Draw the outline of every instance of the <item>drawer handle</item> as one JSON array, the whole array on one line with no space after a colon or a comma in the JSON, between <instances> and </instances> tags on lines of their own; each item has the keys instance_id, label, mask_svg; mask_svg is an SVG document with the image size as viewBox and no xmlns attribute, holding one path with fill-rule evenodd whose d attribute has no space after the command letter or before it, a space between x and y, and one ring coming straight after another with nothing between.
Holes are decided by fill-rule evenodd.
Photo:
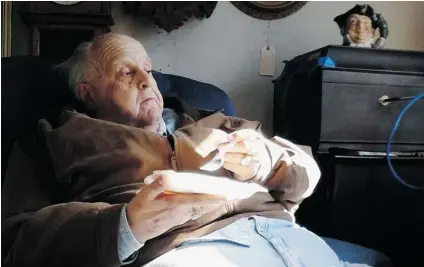
<instances>
[{"instance_id":1,"label":"drawer handle","mask_svg":"<svg viewBox=\"0 0 424 267\"><path fill-rule=\"evenodd\" d=\"M401 101L410 100L414 98L414 96L398 97L390 97L386 95L383 95L379 100L379 101L382 105L386 106L391 103L394 102Z\"/></svg>"}]
</instances>

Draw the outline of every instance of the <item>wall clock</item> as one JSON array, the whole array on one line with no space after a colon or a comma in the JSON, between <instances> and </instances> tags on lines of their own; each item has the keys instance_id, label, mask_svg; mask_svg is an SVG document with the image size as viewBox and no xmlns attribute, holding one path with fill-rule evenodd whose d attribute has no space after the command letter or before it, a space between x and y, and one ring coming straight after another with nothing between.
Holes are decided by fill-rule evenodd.
<instances>
[{"instance_id":1,"label":"wall clock","mask_svg":"<svg viewBox=\"0 0 424 267\"><path fill-rule=\"evenodd\" d=\"M288 16L296 12L307 3L303 1L233 1L232 4L244 13L250 16L258 19L267 20L274 20L283 18Z\"/></svg>"},{"instance_id":2,"label":"wall clock","mask_svg":"<svg viewBox=\"0 0 424 267\"><path fill-rule=\"evenodd\" d=\"M66 5L64 6L69 5L74 5L81 2L82 1L51 1L53 2L60 5Z\"/></svg>"}]
</instances>

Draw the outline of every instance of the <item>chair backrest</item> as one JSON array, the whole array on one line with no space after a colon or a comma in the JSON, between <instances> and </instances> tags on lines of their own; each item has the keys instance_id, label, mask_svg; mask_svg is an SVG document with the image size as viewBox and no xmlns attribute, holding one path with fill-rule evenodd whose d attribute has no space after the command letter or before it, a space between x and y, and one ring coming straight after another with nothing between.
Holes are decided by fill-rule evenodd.
<instances>
[{"instance_id":1,"label":"chair backrest","mask_svg":"<svg viewBox=\"0 0 424 267\"><path fill-rule=\"evenodd\" d=\"M164 96L175 96L184 99L194 106L198 108L213 110L223 109L223 113L228 116L235 116L235 110L231 101L227 94L224 91L213 85L201 82L195 80L180 76L168 74L164 74L156 71L153 74L160 90Z\"/></svg>"},{"instance_id":2,"label":"chair backrest","mask_svg":"<svg viewBox=\"0 0 424 267\"><path fill-rule=\"evenodd\" d=\"M1 142L2 146L2 181L4 176L9 156L13 143L20 134L35 127L39 119L44 118L54 121L62 109L76 100L67 84L66 74L53 70L52 63L40 57L32 56L18 56L1 59L2 84L1 82L2 105L1 120L2 128ZM234 108L227 94L220 89L212 85L200 82L187 78L174 75L169 75L155 71L154 76L163 95L180 97L198 108L214 110L223 109L226 115L234 115Z\"/></svg>"}]
</instances>

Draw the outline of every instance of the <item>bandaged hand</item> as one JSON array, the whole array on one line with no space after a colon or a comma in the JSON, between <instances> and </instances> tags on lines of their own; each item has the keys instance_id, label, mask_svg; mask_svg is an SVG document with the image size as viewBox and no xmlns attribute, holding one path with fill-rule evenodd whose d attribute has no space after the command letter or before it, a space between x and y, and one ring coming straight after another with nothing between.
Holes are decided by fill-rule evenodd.
<instances>
[{"instance_id":1,"label":"bandaged hand","mask_svg":"<svg viewBox=\"0 0 424 267\"><path fill-rule=\"evenodd\" d=\"M234 174L234 178L240 181L245 181L250 179L256 175L262 164L266 155L266 147L263 138L260 133L258 133L252 130L246 131L241 130L229 135L228 136L228 141L219 145L218 150L226 151L224 158L224 163L223 167Z\"/></svg>"}]
</instances>

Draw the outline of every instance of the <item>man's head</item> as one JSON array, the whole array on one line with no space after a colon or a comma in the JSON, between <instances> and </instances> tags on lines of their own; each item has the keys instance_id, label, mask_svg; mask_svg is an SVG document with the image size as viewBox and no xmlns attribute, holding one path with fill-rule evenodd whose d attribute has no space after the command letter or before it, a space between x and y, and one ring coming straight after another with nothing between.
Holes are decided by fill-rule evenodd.
<instances>
[{"instance_id":1,"label":"man's head","mask_svg":"<svg viewBox=\"0 0 424 267\"><path fill-rule=\"evenodd\" d=\"M73 55L65 64L69 71L69 84L78 99L84 103L87 109L98 118L128 125L137 126L155 131L159 128L163 107L163 99L152 74L152 63L143 46L136 40L124 35L110 33L95 38L89 43L81 44L75 51Z\"/></svg>"}]
</instances>

